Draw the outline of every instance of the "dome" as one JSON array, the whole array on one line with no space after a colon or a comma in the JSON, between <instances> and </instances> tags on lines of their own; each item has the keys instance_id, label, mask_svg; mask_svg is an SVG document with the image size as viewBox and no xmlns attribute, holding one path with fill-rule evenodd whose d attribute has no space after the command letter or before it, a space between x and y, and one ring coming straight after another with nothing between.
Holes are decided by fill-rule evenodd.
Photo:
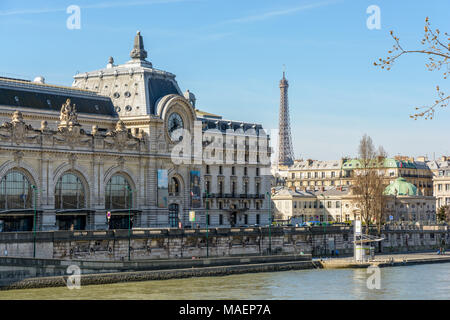
<instances>
[{"instance_id":1,"label":"dome","mask_svg":"<svg viewBox=\"0 0 450 320\"><path fill-rule=\"evenodd\" d=\"M39 77L35 77L33 81L33 82L43 84L45 84L45 78L42 76L37 76Z\"/></svg>"},{"instance_id":2,"label":"dome","mask_svg":"<svg viewBox=\"0 0 450 320\"><path fill-rule=\"evenodd\" d=\"M398 178L393 182L385 188L384 193L386 195L405 195L414 196L418 195L417 191L417 187L411 183L410 183L403 178L399 177L401 178Z\"/></svg>"}]
</instances>

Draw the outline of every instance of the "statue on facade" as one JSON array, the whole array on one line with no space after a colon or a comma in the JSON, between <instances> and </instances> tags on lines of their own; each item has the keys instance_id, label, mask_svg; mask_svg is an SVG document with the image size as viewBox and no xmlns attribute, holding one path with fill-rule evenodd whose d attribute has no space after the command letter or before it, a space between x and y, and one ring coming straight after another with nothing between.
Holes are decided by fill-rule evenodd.
<instances>
[{"instance_id":1,"label":"statue on facade","mask_svg":"<svg viewBox=\"0 0 450 320\"><path fill-rule=\"evenodd\" d=\"M59 126L71 126L78 125L77 113L76 106L75 104L71 104L71 100L67 98L66 103L62 105L60 113L60 122Z\"/></svg>"}]
</instances>

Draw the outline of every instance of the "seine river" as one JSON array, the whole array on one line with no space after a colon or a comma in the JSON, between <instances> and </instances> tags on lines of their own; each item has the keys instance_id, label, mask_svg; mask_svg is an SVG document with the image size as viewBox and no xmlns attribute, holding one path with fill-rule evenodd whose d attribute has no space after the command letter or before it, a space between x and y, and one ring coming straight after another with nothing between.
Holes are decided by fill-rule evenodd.
<instances>
[{"instance_id":1,"label":"seine river","mask_svg":"<svg viewBox=\"0 0 450 320\"><path fill-rule=\"evenodd\" d=\"M85 286L78 290L70 290L65 287L53 288L0 291L0 299L154 299L194 299L278 299L282 300L289 299L450 299L450 263L381 268L380 289L368 289L366 283L369 275L365 269L309 270L235 275L219 277L189 278L183 279Z\"/></svg>"}]
</instances>

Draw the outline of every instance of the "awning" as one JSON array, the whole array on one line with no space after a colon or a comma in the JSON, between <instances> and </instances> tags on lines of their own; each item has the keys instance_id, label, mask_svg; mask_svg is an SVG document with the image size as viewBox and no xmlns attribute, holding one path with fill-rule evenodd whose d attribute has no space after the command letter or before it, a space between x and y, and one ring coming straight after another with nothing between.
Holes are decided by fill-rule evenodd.
<instances>
[{"instance_id":1,"label":"awning","mask_svg":"<svg viewBox=\"0 0 450 320\"><path fill-rule=\"evenodd\" d=\"M0 211L0 217L10 217L29 216L33 216L35 211L33 210L35 209L7 209L9 210L4 210ZM42 210L36 210L36 212L37 214L42 213Z\"/></svg>"},{"instance_id":2,"label":"awning","mask_svg":"<svg viewBox=\"0 0 450 320\"><path fill-rule=\"evenodd\" d=\"M95 210L85 209L64 209L62 210L57 210L55 211L56 215L63 216L82 215L86 215L90 213L95 213Z\"/></svg>"},{"instance_id":3,"label":"awning","mask_svg":"<svg viewBox=\"0 0 450 320\"><path fill-rule=\"evenodd\" d=\"M143 210L134 209L128 210L130 209L109 209L111 210L106 210L106 214L107 212L111 212L111 215L129 215L127 214L131 213L131 215L141 213L142 211Z\"/></svg>"}]
</instances>

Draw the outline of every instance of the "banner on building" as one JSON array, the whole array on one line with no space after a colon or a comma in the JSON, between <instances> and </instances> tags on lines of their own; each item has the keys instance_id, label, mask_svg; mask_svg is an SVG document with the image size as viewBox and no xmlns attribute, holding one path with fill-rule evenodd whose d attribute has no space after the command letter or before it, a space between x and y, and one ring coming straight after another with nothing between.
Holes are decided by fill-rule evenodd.
<instances>
[{"instance_id":1,"label":"banner on building","mask_svg":"<svg viewBox=\"0 0 450 320\"><path fill-rule=\"evenodd\" d=\"M167 208L168 200L168 170L162 169L158 169L157 174L157 206L160 208Z\"/></svg>"},{"instance_id":2,"label":"banner on building","mask_svg":"<svg viewBox=\"0 0 450 320\"><path fill-rule=\"evenodd\" d=\"M202 207L201 206L201 197L200 176L200 171L191 171L190 174L190 185L191 203L191 207L196 208Z\"/></svg>"}]
</instances>

